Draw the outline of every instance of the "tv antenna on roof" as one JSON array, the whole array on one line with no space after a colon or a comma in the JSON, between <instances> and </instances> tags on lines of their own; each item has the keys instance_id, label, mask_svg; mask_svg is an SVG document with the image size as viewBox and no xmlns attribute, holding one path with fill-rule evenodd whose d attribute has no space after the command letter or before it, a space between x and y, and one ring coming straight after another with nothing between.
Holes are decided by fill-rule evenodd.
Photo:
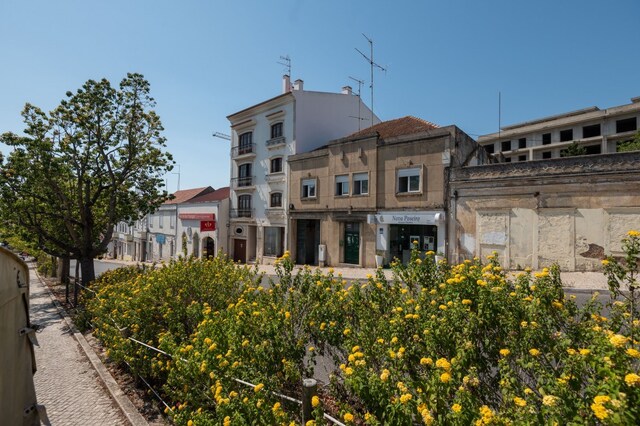
<instances>
[{"instance_id":1,"label":"tv antenna on roof","mask_svg":"<svg viewBox=\"0 0 640 426\"><path fill-rule=\"evenodd\" d=\"M285 56L281 56L279 57L281 61L278 61L277 63L286 67L287 71L287 75L291 77L291 59L289 55L288 54Z\"/></svg>"},{"instance_id":2,"label":"tv antenna on roof","mask_svg":"<svg viewBox=\"0 0 640 426\"><path fill-rule=\"evenodd\" d=\"M361 121L363 120L367 120L366 118L362 118L361 115L361 88L365 81L349 76L349 80L350 79L354 81L358 84L357 98L358 96L358 117L349 116L352 118L357 118L358 120L359 128L359 132L361 129Z\"/></svg>"},{"instance_id":3,"label":"tv antenna on roof","mask_svg":"<svg viewBox=\"0 0 640 426\"><path fill-rule=\"evenodd\" d=\"M373 127L374 121L374 67L378 68L386 73L387 69L383 67L375 62L374 63L373 46L373 41L368 37L364 34L362 34L369 43L370 45L370 56L366 55L357 48L354 49L359 53L369 62L370 66L370 74L371 82L370 86L371 92L371 124Z\"/></svg>"}]
</instances>

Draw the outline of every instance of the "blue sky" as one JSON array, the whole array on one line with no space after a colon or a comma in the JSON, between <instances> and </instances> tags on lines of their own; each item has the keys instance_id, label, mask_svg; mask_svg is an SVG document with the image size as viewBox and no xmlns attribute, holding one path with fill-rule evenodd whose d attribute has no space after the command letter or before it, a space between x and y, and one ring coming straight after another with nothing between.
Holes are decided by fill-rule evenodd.
<instances>
[{"instance_id":1,"label":"blue sky","mask_svg":"<svg viewBox=\"0 0 640 426\"><path fill-rule=\"evenodd\" d=\"M354 49L368 52L369 46L362 33L374 39L375 60L389 70L375 73L375 112L383 121L411 114L442 125L455 124L472 136L498 131L498 91L502 96L502 125L592 106L607 107L629 103L629 98L640 95L640 0L481 1L477 0L420 1L336 0L209 1L121 0L99 1L75 0L0 0L0 132L23 130L20 111L27 101L47 110L54 109L68 89L74 91L89 79L108 78L115 85L129 72L141 72L150 82L168 142L168 148L180 166L181 189L209 185L218 188L229 184L229 142L211 137L212 131L230 133L226 116L279 94L284 67L277 62L282 54L292 58L292 79L304 79L306 90L337 91L346 84L355 85L349 76L366 80L362 99L369 105L369 65ZM178 176L167 176L169 191L176 190Z\"/></svg>"}]
</instances>

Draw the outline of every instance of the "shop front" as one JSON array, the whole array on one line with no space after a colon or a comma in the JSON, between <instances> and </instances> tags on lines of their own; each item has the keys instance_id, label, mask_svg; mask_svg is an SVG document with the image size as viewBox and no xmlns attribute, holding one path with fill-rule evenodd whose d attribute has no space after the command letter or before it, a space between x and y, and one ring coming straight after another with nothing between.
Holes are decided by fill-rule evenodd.
<instances>
[{"instance_id":1,"label":"shop front","mask_svg":"<svg viewBox=\"0 0 640 426\"><path fill-rule=\"evenodd\" d=\"M404 212L382 212L373 216L376 224L376 250L383 253L385 263L391 262L395 258L405 263L409 262L412 249L418 249L423 254L428 251L432 251L436 253L445 253L445 211Z\"/></svg>"}]
</instances>

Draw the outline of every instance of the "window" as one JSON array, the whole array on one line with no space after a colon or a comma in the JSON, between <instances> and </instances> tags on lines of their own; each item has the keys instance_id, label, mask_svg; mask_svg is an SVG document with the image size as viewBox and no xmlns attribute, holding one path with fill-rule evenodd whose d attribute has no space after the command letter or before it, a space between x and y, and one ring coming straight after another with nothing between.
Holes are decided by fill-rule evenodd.
<instances>
[{"instance_id":1,"label":"window","mask_svg":"<svg viewBox=\"0 0 640 426\"><path fill-rule=\"evenodd\" d=\"M272 158L270 164L270 173L279 173L283 171L282 168L282 157L275 157L277 158Z\"/></svg>"},{"instance_id":2,"label":"window","mask_svg":"<svg viewBox=\"0 0 640 426\"><path fill-rule=\"evenodd\" d=\"M173 229L175 228L176 222L176 218L174 214L171 214L170 217L170 228Z\"/></svg>"},{"instance_id":3,"label":"window","mask_svg":"<svg viewBox=\"0 0 640 426\"><path fill-rule=\"evenodd\" d=\"M510 151L511 149L511 141L503 141L501 144L501 151Z\"/></svg>"},{"instance_id":4,"label":"window","mask_svg":"<svg viewBox=\"0 0 640 426\"><path fill-rule=\"evenodd\" d=\"M551 144L551 133L546 133L542 135L542 145L546 145Z\"/></svg>"},{"instance_id":5,"label":"window","mask_svg":"<svg viewBox=\"0 0 640 426\"><path fill-rule=\"evenodd\" d=\"M573 140L573 130L571 129L568 129L560 131L560 142L564 142Z\"/></svg>"},{"instance_id":6,"label":"window","mask_svg":"<svg viewBox=\"0 0 640 426\"><path fill-rule=\"evenodd\" d=\"M150 215L149 218L149 228L153 228L154 226L154 221L155 215Z\"/></svg>"},{"instance_id":7,"label":"window","mask_svg":"<svg viewBox=\"0 0 640 426\"><path fill-rule=\"evenodd\" d=\"M282 193L280 192L275 192L270 194L270 207L275 208L283 207L282 206Z\"/></svg>"},{"instance_id":8,"label":"window","mask_svg":"<svg viewBox=\"0 0 640 426\"><path fill-rule=\"evenodd\" d=\"M164 216L161 212L158 216L158 218L159 228L163 228Z\"/></svg>"},{"instance_id":9,"label":"window","mask_svg":"<svg viewBox=\"0 0 640 426\"><path fill-rule=\"evenodd\" d=\"M584 126L583 129L583 138L585 138L596 137L601 135L601 129L600 124L595 124L593 125Z\"/></svg>"},{"instance_id":10,"label":"window","mask_svg":"<svg viewBox=\"0 0 640 426\"><path fill-rule=\"evenodd\" d=\"M242 195L238 197L238 217L251 217L252 204L252 200L251 195Z\"/></svg>"},{"instance_id":11,"label":"window","mask_svg":"<svg viewBox=\"0 0 640 426\"><path fill-rule=\"evenodd\" d=\"M253 152L252 151L252 132L248 132L241 134L239 138L239 147L238 154L240 155Z\"/></svg>"},{"instance_id":12,"label":"window","mask_svg":"<svg viewBox=\"0 0 640 426\"><path fill-rule=\"evenodd\" d=\"M548 159L552 158L552 153L549 151L545 152L542 153L542 158L544 159Z\"/></svg>"},{"instance_id":13,"label":"window","mask_svg":"<svg viewBox=\"0 0 640 426\"><path fill-rule=\"evenodd\" d=\"M585 147L586 151L586 155L590 155L601 154L601 145L597 144L599 145L595 145L587 146Z\"/></svg>"},{"instance_id":14,"label":"window","mask_svg":"<svg viewBox=\"0 0 640 426\"><path fill-rule=\"evenodd\" d=\"M314 179L306 179L302 180L302 185L301 198L305 199L308 198L315 198L316 196L316 180Z\"/></svg>"},{"instance_id":15,"label":"window","mask_svg":"<svg viewBox=\"0 0 640 426\"><path fill-rule=\"evenodd\" d=\"M264 256L282 256L283 252L284 228L280 227L264 227Z\"/></svg>"},{"instance_id":16,"label":"window","mask_svg":"<svg viewBox=\"0 0 640 426\"><path fill-rule=\"evenodd\" d=\"M489 144L484 146L485 150L487 153L488 154L493 154L495 151L494 144Z\"/></svg>"},{"instance_id":17,"label":"window","mask_svg":"<svg viewBox=\"0 0 640 426\"><path fill-rule=\"evenodd\" d=\"M520 138L518 142L518 146L520 150L521 149L526 148L527 144L527 142L526 138Z\"/></svg>"},{"instance_id":18,"label":"window","mask_svg":"<svg viewBox=\"0 0 640 426\"><path fill-rule=\"evenodd\" d=\"M349 179L348 175L340 175L335 177L336 186L334 187L336 188L335 193L336 196L340 196L349 195Z\"/></svg>"},{"instance_id":19,"label":"window","mask_svg":"<svg viewBox=\"0 0 640 426\"><path fill-rule=\"evenodd\" d=\"M252 163L246 163L238 166L238 187L249 186L252 184L252 178L251 174L252 168Z\"/></svg>"},{"instance_id":20,"label":"window","mask_svg":"<svg viewBox=\"0 0 640 426\"><path fill-rule=\"evenodd\" d=\"M616 133L621 133L626 132L633 131L637 130L637 122L636 117L632 117L630 118L618 120L616 122Z\"/></svg>"},{"instance_id":21,"label":"window","mask_svg":"<svg viewBox=\"0 0 640 426\"><path fill-rule=\"evenodd\" d=\"M505 163L511 163L512 161L512 157L506 157L505 159Z\"/></svg>"},{"instance_id":22,"label":"window","mask_svg":"<svg viewBox=\"0 0 640 426\"><path fill-rule=\"evenodd\" d=\"M271 126L271 139L278 138L283 136L283 122L278 122L280 123L276 123Z\"/></svg>"},{"instance_id":23,"label":"window","mask_svg":"<svg viewBox=\"0 0 640 426\"><path fill-rule=\"evenodd\" d=\"M355 173L353 176L353 195L364 195L368 194L368 173Z\"/></svg>"},{"instance_id":24,"label":"window","mask_svg":"<svg viewBox=\"0 0 640 426\"><path fill-rule=\"evenodd\" d=\"M411 169L403 169L398 171L398 184L397 193L403 193L420 192L420 168L413 168Z\"/></svg>"},{"instance_id":25,"label":"window","mask_svg":"<svg viewBox=\"0 0 640 426\"><path fill-rule=\"evenodd\" d=\"M526 161L527 157L526 155L521 155L518 157L518 161L521 162Z\"/></svg>"}]
</instances>

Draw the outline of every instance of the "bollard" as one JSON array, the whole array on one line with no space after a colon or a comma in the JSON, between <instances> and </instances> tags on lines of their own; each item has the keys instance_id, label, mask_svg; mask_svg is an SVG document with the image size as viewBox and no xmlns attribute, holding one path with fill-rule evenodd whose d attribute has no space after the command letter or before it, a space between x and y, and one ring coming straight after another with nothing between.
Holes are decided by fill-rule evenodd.
<instances>
[{"instance_id":1,"label":"bollard","mask_svg":"<svg viewBox=\"0 0 640 426\"><path fill-rule=\"evenodd\" d=\"M312 413L313 409L312 404L312 399L317 393L317 381L314 379L304 379L303 382L302 409L302 414L303 424L306 424L307 421L312 420Z\"/></svg>"}]
</instances>

